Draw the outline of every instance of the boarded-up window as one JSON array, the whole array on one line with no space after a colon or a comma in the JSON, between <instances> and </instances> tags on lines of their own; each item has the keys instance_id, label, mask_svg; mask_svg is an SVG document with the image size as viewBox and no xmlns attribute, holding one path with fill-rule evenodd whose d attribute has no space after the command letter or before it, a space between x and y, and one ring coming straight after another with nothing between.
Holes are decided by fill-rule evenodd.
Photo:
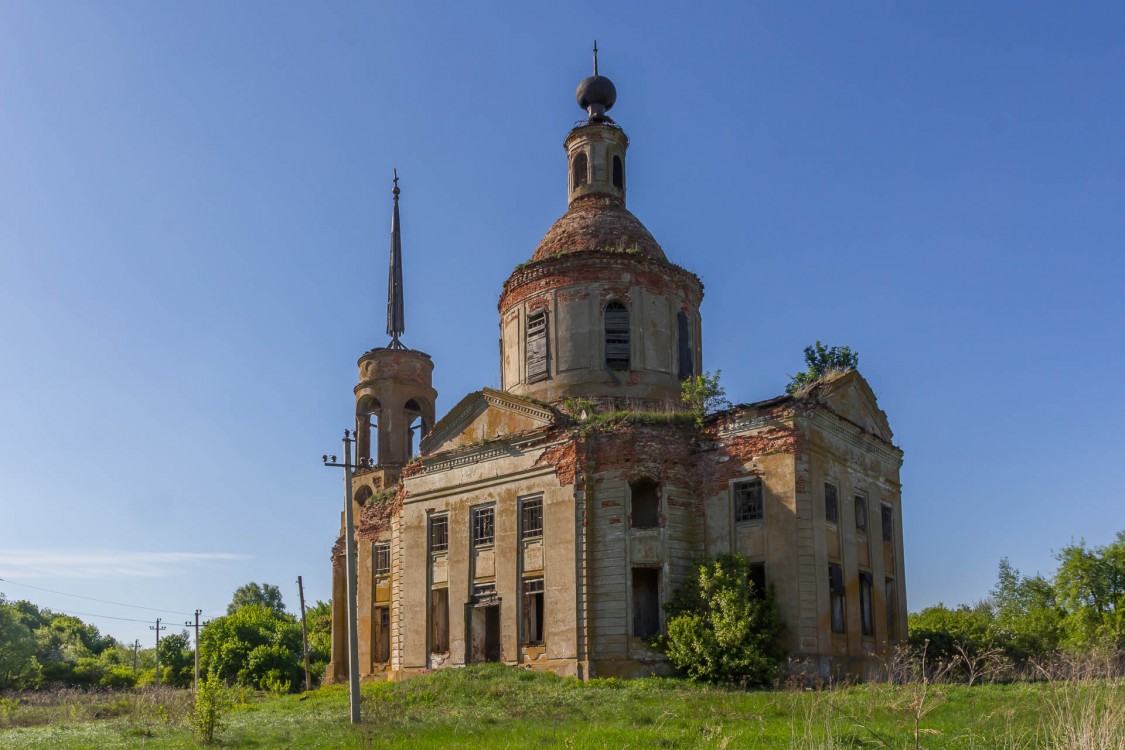
<instances>
[{"instance_id":1,"label":"boarded-up window","mask_svg":"<svg viewBox=\"0 0 1125 750\"><path fill-rule=\"evenodd\" d=\"M521 500L521 538L526 539L539 537L543 535L543 512L542 497L534 497Z\"/></svg>"},{"instance_id":2,"label":"boarded-up window","mask_svg":"<svg viewBox=\"0 0 1125 750\"><path fill-rule=\"evenodd\" d=\"M390 542L377 542L374 546L374 571L376 576L384 576L390 573Z\"/></svg>"},{"instance_id":3,"label":"boarded-up window","mask_svg":"<svg viewBox=\"0 0 1125 750\"><path fill-rule=\"evenodd\" d=\"M623 189L623 163L620 156L616 155L613 158L612 177L613 185L619 189Z\"/></svg>"},{"instance_id":4,"label":"boarded-up window","mask_svg":"<svg viewBox=\"0 0 1125 750\"><path fill-rule=\"evenodd\" d=\"M449 651L449 621L448 588L432 589L431 596L431 652L436 653L444 653Z\"/></svg>"},{"instance_id":5,"label":"boarded-up window","mask_svg":"<svg viewBox=\"0 0 1125 750\"><path fill-rule=\"evenodd\" d=\"M897 592L893 578L885 578L884 584L885 594L885 603L887 627L887 639L892 640L898 637L897 628Z\"/></svg>"},{"instance_id":6,"label":"boarded-up window","mask_svg":"<svg viewBox=\"0 0 1125 750\"><path fill-rule=\"evenodd\" d=\"M744 522L762 520L764 515L761 480L756 478L751 480L736 482L733 486L734 514L735 522L740 523Z\"/></svg>"},{"instance_id":7,"label":"boarded-up window","mask_svg":"<svg viewBox=\"0 0 1125 750\"><path fill-rule=\"evenodd\" d=\"M631 526L637 528L651 528L659 525L659 514L660 508L659 493L657 484L651 480L641 479L630 484L631 506Z\"/></svg>"},{"instance_id":8,"label":"boarded-up window","mask_svg":"<svg viewBox=\"0 0 1125 750\"><path fill-rule=\"evenodd\" d=\"M622 303L614 301L607 304L605 311L605 356L606 366L612 370L630 370L630 334L629 311Z\"/></svg>"},{"instance_id":9,"label":"boarded-up window","mask_svg":"<svg viewBox=\"0 0 1125 750\"><path fill-rule=\"evenodd\" d=\"M748 579L752 589L752 594L755 598L764 599L766 592L766 579L765 564L761 562L753 562L749 564Z\"/></svg>"},{"instance_id":10,"label":"boarded-up window","mask_svg":"<svg viewBox=\"0 0 1125 750\"><path fill-rule=\"evenodd\" d=\"M482 545L493 544L495 535L494 526L495 509L491 506L487 507L477 508L473 510L473 535L472 540L474 545Z\"/></svg>"},{"instance_id":11,"label":"boarded-up window","mask_svg":"<svg viewBox=\"0 0 1125 750\"><path fill-rule=\"evenodd\" d=\"M572 182L573 188L577 188L586 184L588 180L588 160L585 153L580 152L574 158L572 164Z\"/></svg>"},{"instance_id":12,"label":"boarded-up window","mask_svg":"<svg viewBox=\"0 0 1125 750\"><path fill-rule=\"evenodd\" d=\"M430 518L430 536L431 552L443 552L448 550L448 516L443 515Z\"/></svg>"},{"instance_id":13,"label":"boarded-up window","mask_svg":"<svg viewBox=\"0 0 1125 750\"><path fill-rule=\"evenodd\" d=\"M543 380L549 377L548 350L548 334L546 313L538 313L528 317L526 343L527 379L529 383Z\"/></svg>"},{"instance_id":14,"label":"boarded-up window","mask_svg":"<svg viewBox=\"0 0 1125 750\"><path fill-rule=\"evenodd\" d=\"M633 636L641 638L648 638L658 634L660 630L659 570L650 568L634 568L632 572L633 614Z\"/></svg>"},{"instance_id":15,"label":"boarded-up window","mask_svg":"<svg viewBox=\"0 0 1125 750\"><path fill-rule=\"evenodd\" d=\"M525 580L523 584L523 623L522 632L524 645L535 645L542 644L544 640L544 578Z\"/></svg>"},{"instance_id":16,"label":"boarded-up window","mask_svg":"<svg viewBox=\"0 0 1125 750\"><path fill-rule=\"evenodd\" d=\"M874 622L872 596L873 579L871 573L867 572L860 572L859 578L860 588L860 603L861 631L864 636L874 636Z\"/></svg>"},{"instance_id":17,"label":"boarded-up window","mask_svg":"<svg viewBox=\"0 0 1125 750\"><path fill-rule=\"evenodd\" d=\"M855 508L855 523L857 531L866 531L868 526L867 517L867 501L865 496L856 494L854 498Z\"/></svg>"},{"instance_id":18,"label":"boarded-up window","mask_svg":"<svg viewBox=\"0 0 1125 750\"><path fill-rule=\"evenodd\" d=\"M836 486L826 482L824 485L825 511L825 518L826 522L834 524L838 523L839 514L838 503L838 495Z\"/></svg>"},{"instance_id":19,"label":"boarded-up window","mask_svg":"<svg viewBox=\"0 0 1125 750\"><path fill-rule=\"evenodd\" d=\"M884 503L881 506L881 515L882 537L883 541L888 542L893 542L894 537L893 530L893 526L894 520L893 515L893 511L890 505Z\"/></svg>"},{"instance_id":20,"label":"boarded-up window","mask_svg":"<svg viewBox=\"0 0 1125 750\"><path fill-rule=\"evenodd\" d=\"M831 564L828 568L828 576L830 600L831 628L833 633L845 633L845 589L843 580L842 571L839 565Z\"/></svg>"},{"instance_id":21,"label":"boarded-up window","mask_svg":"<svg viewBox=\"0 0 1125 750\"><path fill-rule=\"evenodd\" d=\"M692 377L694 373L693 350L691 339L690 322L686 312L680 312L677 317L678 325L678 376L682 380Z\"/></svg>"}]
</instances>

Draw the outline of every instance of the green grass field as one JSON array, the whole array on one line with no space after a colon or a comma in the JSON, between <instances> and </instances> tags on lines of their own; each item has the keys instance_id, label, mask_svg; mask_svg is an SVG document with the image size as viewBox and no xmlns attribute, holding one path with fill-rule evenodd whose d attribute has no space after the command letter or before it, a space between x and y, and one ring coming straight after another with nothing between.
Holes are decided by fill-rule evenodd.
<instances>
[{"instance_id":1,"label":"green grass field","mask_svg":"<svg viewBox=\"0 0 1125 750\"><path fill-rule=\"evenodd\" d=\"M249 748L817 748L1071 748L1117 750L1125 747L1125 682L929 686L923 699L922 686L873 684L819 691L745 691L699 686L673 679L579 681L494 665L444 671L401 683L364 685L361 726L347 724L347 688L331 686L303 696L274 697L243 693L225 714L226 726L216 736L215 746ZM183 691L89 695L58 693L0 701L0 748L198 748L186 721L191 696Z\"/></svg>"}]
</instances>

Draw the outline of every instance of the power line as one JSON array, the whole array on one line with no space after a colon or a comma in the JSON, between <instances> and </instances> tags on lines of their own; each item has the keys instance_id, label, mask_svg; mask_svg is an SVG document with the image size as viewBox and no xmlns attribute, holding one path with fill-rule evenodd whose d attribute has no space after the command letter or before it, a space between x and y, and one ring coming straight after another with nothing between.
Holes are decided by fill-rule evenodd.
<instances>
[{"instance_id":1,"label":"power line","mask_svg":"<svg viewBox=\"0 0 1125 750\"><path fill-rule=\"evenodd\" d=\"M166 613L189 615L194 613L169 610L121 603L80 595L43 588L28 584L17 582L7 578L0 578L0 581L46 592L88 600L106 604ZM127 618L115 618L118 619L129 619Z\"/></svg>"},{"instance_id":2,"label":"power line","mask_svg":"<svg viewBox=\"0 0 1125 750\"><path fill-rule=\"evenodd\" d=\"M50 611L55 614L59 614L71 616L80 616L102 618L134 622L149 623L149 620L143 620L90 613L73 611L51 610Z\"/></svg>"}]
</instances>

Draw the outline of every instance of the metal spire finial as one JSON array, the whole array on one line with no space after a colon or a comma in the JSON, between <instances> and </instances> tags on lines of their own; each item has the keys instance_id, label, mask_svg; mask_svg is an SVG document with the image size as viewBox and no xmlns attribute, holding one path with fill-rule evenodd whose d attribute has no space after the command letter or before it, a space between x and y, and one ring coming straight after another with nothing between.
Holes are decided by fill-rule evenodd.
<instances>
[{"instance_id":1,"label":"metal spire finial","mask_svg":"<svg viewBox=\"0 0 1125 750\"><path fill-rule=\"evenodd\" d=\"M593 49L593 72L595 76L599 75L598 70L598 59L597 55L598 53L597 44L595 38Z\"/></svg>"},{"instance_id":2,"label":"metal spire finial","mask_svg":"<svg viewBox=\"0 0 1125 750\"><path fill-rule=\"evenodd\" d=\"M397 168L393 173L393 187L392 191L394 203L392 217L388 290L387 321L387 334L392 337L388 349L405 349L398 339L405 330L404 318L401 239L399 209L399 198L400 190L398 185Z\"/></svg>"}]
</instances>

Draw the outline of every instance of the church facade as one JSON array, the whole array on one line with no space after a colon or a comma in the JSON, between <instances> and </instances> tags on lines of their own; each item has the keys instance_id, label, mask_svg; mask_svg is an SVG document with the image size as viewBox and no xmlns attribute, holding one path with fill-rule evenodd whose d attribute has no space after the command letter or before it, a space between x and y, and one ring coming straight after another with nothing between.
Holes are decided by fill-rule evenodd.
<instances>
[{"instance_id":1,"label":"church facade","mask_svg":"<svg viewBox=\"0 0 1125 750\"><path fill-rule=\"evenodd\" d=\"M702 372L701 280L674 263L626 205L626 134L607 114L617 97L613 83L596 72L579 86L578 100L588 116L566 136L568 207L531 256L504 283L499 302L502 389L471 392L436 422L431 357L401 345L402 321L398 191L395 187L388 331L392 344L360 356L356 403L357 470L353 479L355 527L344 529L333 550L333 654L328 679L347 679L347 648L343 533L354 533L357 547L360 677L387 680L487 660L582 677L635 676L669 671L663 656L647 644L665 625L664 605L691 574L694 561L728 552L747 556L757 590L773 589L785 627L783 642L793 666L827 676L866 675L907 632L899 473L903 456L869 386L857 371L837 372L793 394L733 407L699 422L680 405L681 382Z\"/></svg>"}]
</instances>

